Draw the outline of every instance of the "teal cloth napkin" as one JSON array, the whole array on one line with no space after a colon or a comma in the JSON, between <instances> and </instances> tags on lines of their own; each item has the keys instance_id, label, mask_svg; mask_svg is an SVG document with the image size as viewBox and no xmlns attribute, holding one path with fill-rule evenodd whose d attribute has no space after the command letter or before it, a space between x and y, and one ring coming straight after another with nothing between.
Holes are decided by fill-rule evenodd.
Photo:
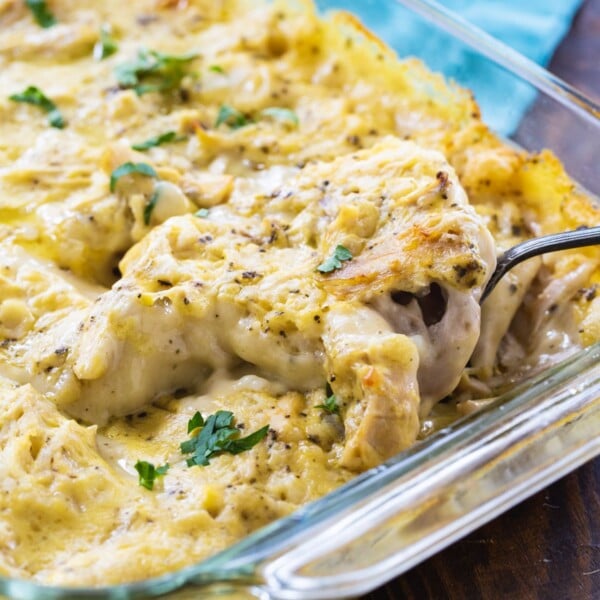
<instances>
[{"instance_id":1,"label":"teal cloth napkin","mask_svg":"<svg viewBox=\"0 0 600 600\"><path fill-rule=\"evenodd\" d=\"M516 129L524 113L535 98L535 91L528 85L515 83L514 77L482 58L463 44L412 14L399 4L377 0L352 0L345 3L345 9L356 13L367 26L375 31L402 56L415 55L424 60L433 70L442 72L448 77L473 90L483 112L484 120L500 134L509 135ZM541 65L547 65L556 47L569 29L574 15L582 0L437 0L446 7ZM318 5L327 8L341 3L322 0Z\"/></svg>"}]
</instances>

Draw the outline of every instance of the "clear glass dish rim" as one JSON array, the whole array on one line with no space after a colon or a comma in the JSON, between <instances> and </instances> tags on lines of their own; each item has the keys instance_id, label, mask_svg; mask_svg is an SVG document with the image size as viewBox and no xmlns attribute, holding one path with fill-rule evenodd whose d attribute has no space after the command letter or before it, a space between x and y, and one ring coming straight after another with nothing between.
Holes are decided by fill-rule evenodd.
<instances>
[{"instance_id":1,"label":"clear glass dish rim","mask_svg":"<svg viewBox=\"0 0 600 600\"><path fill-rule=\"evenodd\" d=\"M584 374L590 367L590 357L600 352L600 341L592 346L577 352L558 365L532 379L519 384L481 412L462 418L410 449L400 454L378 467L360 475L328 495L299 509L289 516L278 520L258 530L222 552L185 568L158 577L125 584L91 587L71 587L42 585L33 581L0 576L0 596L37 599L99 598L107 600L133 598L155 597L179 590L189 583L197 584L230 581L252 584L260 581L255 568L262 561L274 557L300 539L305 531L315 526L351 504L367 497L375 491L430 460L434 456L461 442L481 429L491 426L504 415L500 407L518 407L533 403L536 397L548 392L548 379ZM413 12L422 16L500 66L517 78L536 88L539 92L556 100L567 109L599 125L600 121L600 106L580 92L548 71L474 26L433 0L381 0L385 3L398 2Z\"/></svg>"}]
</instances>

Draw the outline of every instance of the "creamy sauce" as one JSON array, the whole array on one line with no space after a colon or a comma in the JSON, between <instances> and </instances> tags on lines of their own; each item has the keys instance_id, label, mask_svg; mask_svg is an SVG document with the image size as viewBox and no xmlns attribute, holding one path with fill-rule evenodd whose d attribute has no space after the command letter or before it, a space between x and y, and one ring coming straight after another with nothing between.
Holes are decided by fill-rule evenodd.
<instances>
[{"instance_id":1,"label":"creamy sauce","mask_svg":"<svg viewBox=\"0 0 600 600\"><path fill-rule=\"evenodd\" d=\"M141 0L129 2L56 0L48 4L58 24L40 28L23 1L0 2L0 507L0 574L58 585L106 585L156 576L202 560L268 523L325 494L464 413L477 409L501 386L556 361L567 352L600 338L600 304L594 293L600 276L598 249L566 252L524 265L499 286L480 313L478 299L499 251L527 237L599 222L598 209L575 188L551 153L530 156L504 144L487 130L469 93L446 83L414 60L400 61L347 14L319 20L310 3ZM245 452L212 456L207 466L188 466L179 444L189 439L188 422L198 410L206 417L220 410L230 410L242 437L268 426L267 436ZM34 85L59 109L66 127L52 128L44 107L8 99ZM137 461L170 466L151 491L139 485ZM127 163L146 163L146 174L126 174L111 183L111 173ZM112 37L116 52L98 60L102 29ZM164 143L138 151L131 146L167 134ZM159 61L146 77L132 62ZM137 94L135 83L169 88ZM324 410L331 387L338 412ZM143 48L179 59L143 54Z\"/></svg>"}]
</instances>

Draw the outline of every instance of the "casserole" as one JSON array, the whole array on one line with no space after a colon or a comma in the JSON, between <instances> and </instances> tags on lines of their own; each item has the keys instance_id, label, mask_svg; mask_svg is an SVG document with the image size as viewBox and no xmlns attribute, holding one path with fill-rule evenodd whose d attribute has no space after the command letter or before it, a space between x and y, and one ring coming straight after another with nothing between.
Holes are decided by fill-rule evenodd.
<instances>
[{"instance_id":1,"label":"casserole","mask_svg":"<svg viewBox=\"0 0 600 600\"><path fill-rule=\"evenodd\" d=\"M271 578L273 577L273 572L277 573L277 570L273 571L269 570L268 573ZM334 501L332 497L330 500L330 502L333 506L334 505ZM331 566L331 564L326 562L328 570ZM391 474L392 473L392 469L388 472ZM356 483L356 486L359 486L359 483ZM287 564L290 564L289 561L286 561ZM352 489L356 489L358 488L354 488ZM473 427L472 430L473 432ZM361 481L363 481L362 479ZM353 487L352 485L351 487ZM276 564L278 564L277 562ZM489 447L489 444L488 445Z\"/></svg>"}]
</instances>

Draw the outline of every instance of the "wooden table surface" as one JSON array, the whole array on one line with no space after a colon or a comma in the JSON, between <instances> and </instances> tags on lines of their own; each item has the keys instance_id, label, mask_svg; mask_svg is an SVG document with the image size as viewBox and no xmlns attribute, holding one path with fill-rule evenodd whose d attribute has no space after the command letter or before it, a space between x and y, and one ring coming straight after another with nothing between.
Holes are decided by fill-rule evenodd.
<instances>
[{"instance_id":1,"label":"wooden table surface","mask_svg":"<svg viewBox=\"0 0 600 600\"><path fill-rule=\"evenodd\" d=\"M548 600L600 600L600 457L585 465L405 574L365 597L370 600L414 599L465 600L475 599ZM574 21L571 30L553 57L549 69L596 100L600 102L600 0L586 0Z\"/></svg>"}]
</instances>

